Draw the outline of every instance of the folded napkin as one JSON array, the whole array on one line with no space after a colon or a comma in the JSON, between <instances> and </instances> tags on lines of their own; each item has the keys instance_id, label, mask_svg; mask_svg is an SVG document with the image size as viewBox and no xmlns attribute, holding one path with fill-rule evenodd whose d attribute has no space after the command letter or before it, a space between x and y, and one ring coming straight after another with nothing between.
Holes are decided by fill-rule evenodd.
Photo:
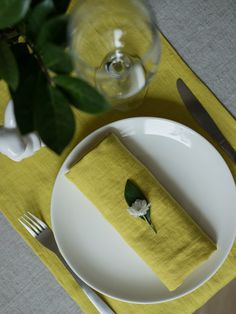
<instances>
[{"instance_id":1,"label":"folded napkin","mask_svg":"<svg viewBox=\"0 0 236 314\"><path fill-rule=\"evenodd\" d=\"M163 187L144 165L133 156L114 134L110 134L94 148L75 164L66 175L97 208L103 215L115 228L124 239L136 252L157 275L160 280L164 283L169 290L173 290L180 286L188 275L190 273L203 262L216 250L216 246L182 208ZM152 222L156 229L157 233L142 219L131 216L127 210L128 206L124 197L124 191L127 178L139 186L148 200L151 204L151 216Z\"/></svg>"}]
</instances>

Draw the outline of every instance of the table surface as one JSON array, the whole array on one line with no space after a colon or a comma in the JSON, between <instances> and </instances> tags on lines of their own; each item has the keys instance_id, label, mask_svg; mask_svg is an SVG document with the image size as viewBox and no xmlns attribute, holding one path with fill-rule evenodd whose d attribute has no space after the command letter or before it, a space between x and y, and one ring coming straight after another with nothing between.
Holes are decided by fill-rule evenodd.
<instances>
[{"instance_id":1,"label":"table surface","mask_svg":"<svg viewBox=\"0 0 236 314\"><path fill-rule=\"evenodd\" d=\"M152 5L158 19L160 29L183 58L195 72L210 88L224 104L236 118L236 0L180 0L176 1L168 0L151 0ZM13 314L64 313L77 314L82 312L79 308L60 286L45 267L8 223L0 213L0 229L1 233L0 242L0 314ZM216 296L197 313L220 314L226 313L219 300L220 296ZM236 287L236 283L233 282L223 290L224 305L228 296ZM217 309L213 309L215 302Z\"/></svg>"}]
</instances>

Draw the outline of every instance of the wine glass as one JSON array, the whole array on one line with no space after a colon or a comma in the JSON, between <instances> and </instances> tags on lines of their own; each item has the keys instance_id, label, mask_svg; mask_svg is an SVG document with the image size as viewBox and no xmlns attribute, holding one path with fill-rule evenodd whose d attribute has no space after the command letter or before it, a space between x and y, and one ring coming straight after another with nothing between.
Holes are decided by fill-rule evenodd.
<instances>
[{"instance_id":1,"label":"wine glass","mask_svg":"<svg viewBox=\"0 0 236 314\"><path fill-rule=\"evenodd\" d=\"M105 95L110 102L117 107L124 109L126 104L142 91L143 91L157 70L158 63L160 58L160 44L159 33L156 22L151 10L146 1L140 0L80 0L72 13L70 25L70 34L71 50L76 70L77 75L87 81Z\"/></svg>"}]
</instances>

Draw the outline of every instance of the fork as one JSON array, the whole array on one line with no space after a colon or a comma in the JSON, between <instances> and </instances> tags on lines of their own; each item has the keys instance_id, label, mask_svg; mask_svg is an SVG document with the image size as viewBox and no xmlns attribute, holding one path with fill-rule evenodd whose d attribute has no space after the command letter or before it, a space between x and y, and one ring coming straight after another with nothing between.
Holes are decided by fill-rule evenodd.
<instances>
[{"instance_id":1,"label":"fork","mask_svg":"<svg viewBox=\"0 0 236 314\"><path fill-rule=\"evenodd\" d=\"M95 307L101 314L115 314L111 309L96 293L93 289L92 289L81 279L72 271L61 254L59 250L52 231L44 222L29 212L28 212L21 216L18 220L32 236L48 249L55 253L64 265L69 271L78 283L84 292Z\"/></svg>"}]
</instances>

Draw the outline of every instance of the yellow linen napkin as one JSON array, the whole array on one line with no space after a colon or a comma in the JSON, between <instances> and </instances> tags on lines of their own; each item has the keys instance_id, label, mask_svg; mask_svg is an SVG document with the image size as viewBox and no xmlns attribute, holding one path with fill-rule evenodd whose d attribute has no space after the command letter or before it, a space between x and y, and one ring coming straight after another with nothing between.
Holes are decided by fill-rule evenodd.
<instances>
[{"instance_id":1,"label":"yellow linen napkin","mask_svg":"<svg viewBox=\"0 0 236 314\"><path fill-rule=\"evenodd\" d=\"M161 185L143 164L133 156L114 134L110 134L105 139L74 165L66 175L102 213L106 219L110 222L124 239L150 267L159 277L169 290L173 290L182 284L186 277L191 272L203 262L216 250L216 246L185 212L183 209ZM157 233L154 232L147 222L139 218L136 218L130 215L127 210L128 206L124 197L124 190L127 179L129 179L139 186L148 200L151 204L151 216L152 222L156 228Z\"/></svg>"}]
</instances>

